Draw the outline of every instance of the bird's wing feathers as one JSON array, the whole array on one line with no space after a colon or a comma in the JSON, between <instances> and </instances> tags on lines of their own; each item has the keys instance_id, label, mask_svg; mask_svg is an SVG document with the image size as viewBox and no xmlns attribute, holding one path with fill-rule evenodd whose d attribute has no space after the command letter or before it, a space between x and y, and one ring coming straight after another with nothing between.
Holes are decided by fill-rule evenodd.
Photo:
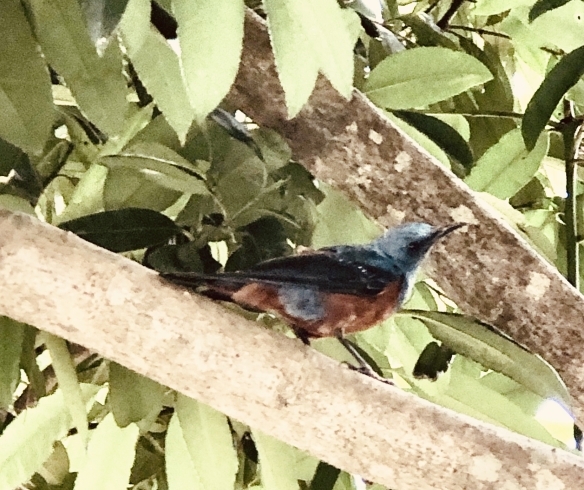
<instances>
[{"instance_id":1,"label":"bird's wing feathers","mask_svg":"<svg viewBox=\"0 0 584 490\"><path fill-rule=\"evenodd\" d=\"M246 284L253 283L260 283L278 286L303 286L315 288L324 292L369 296L378 294L391 282L403 279L395 274L367 264L353 261L346 261L338 254L323 252L316 252L300 255L273 259L260 263L246 271L212 274L186 273L167 273L161 275L175 282L188 286L197 286L204 285L224 287L231 289L236 289Z\"/></svg>"}]
</instances>

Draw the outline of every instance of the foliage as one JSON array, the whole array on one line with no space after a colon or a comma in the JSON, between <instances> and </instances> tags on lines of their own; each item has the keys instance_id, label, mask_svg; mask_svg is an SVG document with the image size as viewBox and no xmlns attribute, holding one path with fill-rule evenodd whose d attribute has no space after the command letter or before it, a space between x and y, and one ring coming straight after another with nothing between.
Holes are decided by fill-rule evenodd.
<instances>
[{"instance_id":1,"label":"foliage","mask_svg":"<svg viewBox=\"0 0 584 490\"><path fill-rule=\"evenodd\" d=\"M9 41L0 46L3 74L0 78L0 206L30 214L158 270L238 270L268 258L293 253L296 247L362 242L377 236L379 229L341 195L314 179L294 158L283 137L221 103L236 77L244 34L244 2L222 0L93 0L4 0L0 7L0 29ZM584 3L575 1L485 0L463 3L454 13L446 0L351 2L288 0L246 1L268 20L278 73L290 116L297 114L311 94L319 71L346 97L357 86L393 120L490 203L576 286L580 276L579 237L584 229L582 175L574 165L584 107L582 64ZM0 321L0 488L9 490L29 479L28 488L51 489L84 488L97 481L104 488L311 488L315 490L353 488L352 477L108 360L78 355L66 342L4 317ZM556 428L536 415L544 400L554 399L569 411L569 398L559 376L540 359L480 322L457 314L456 306L429 280L419 281L404 313L356 337L357 345L398 385L432 401L561 447L568 445L573 428L570 419ZM340 359L345 355L334 341L318 340L313 347Z\"/></svg>"}]
</instances>

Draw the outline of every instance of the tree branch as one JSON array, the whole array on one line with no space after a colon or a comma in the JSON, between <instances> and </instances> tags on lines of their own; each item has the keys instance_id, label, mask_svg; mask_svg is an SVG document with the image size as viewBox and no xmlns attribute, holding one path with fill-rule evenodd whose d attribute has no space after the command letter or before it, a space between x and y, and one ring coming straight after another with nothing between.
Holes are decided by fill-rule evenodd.
<instances>
[{"instance_id":1,"label":"tree branch","mask_svg":"<svg viewBox=\"0 0 584 490\"><path fill-rule=\"evenodd\" d=\"M208 300L164 282L155 273L123 257L108 252L26 215L0 211L0 276L4 288L0 297L0 313L43 329L91 349L135 371L156 380L343 469L399 490L441 488L538 488L544 483L547 487L578 488L584 471L584 461L576 456L435 405L417 397L355 373L297 341L261 327Z\"/></svg>"},{"instance_id":2,"label":"tree branch","mask_svg":"<svg viewBox=\"0 0 584 490\"><path fill-rule=\"evenodd\" d=\"M439 243L429 262L429 273L465 312L493 324L546 359L559 371L573 394L575 413L584 421L584 330L581 325L584 314L584 298L550 265L531 249L521 237L486 208L464 184L397 128L359 92L355 91L350 101L343 99L322 76L307 105L295 119L287 120L283 93L278 81L266 26L258 16L248 11L246 22L245 43L239 75L228 99L262 126L268 126L283 134L293 149L294 157L309 169L317 178L333 185L357 202L365 212L387 227L401 220L422 220L437 224L460 221L476 224L466 233L459 233L448 240L448 254Z\"/></svg>"}]
</instances>

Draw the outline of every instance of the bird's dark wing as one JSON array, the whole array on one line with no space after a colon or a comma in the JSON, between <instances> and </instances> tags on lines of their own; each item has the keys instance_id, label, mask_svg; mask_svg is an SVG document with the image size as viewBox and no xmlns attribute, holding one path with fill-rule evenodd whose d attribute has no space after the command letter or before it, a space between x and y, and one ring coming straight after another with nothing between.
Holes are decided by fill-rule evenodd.
<instances>
[{"instance_id":1,"label":"bird's dark wing","mask_svg":"<svg viewBox=\"0 0 584 490\"><path fill-rule=\"evenodd\" d=\"M348 262L331 253L316 252L300 255L273 259L262 262L245 271L213 274L183 273L163 273L162 276L181 284L188 286L198 286L206 284L213 286L224 286L232 289L251 283L259 283L280 286L290 285L312 287L324 292L365 296L372 296L381 292L389 283L402 280L403 278L385 270L354 261Z\"/></svg>"}]
</instances>

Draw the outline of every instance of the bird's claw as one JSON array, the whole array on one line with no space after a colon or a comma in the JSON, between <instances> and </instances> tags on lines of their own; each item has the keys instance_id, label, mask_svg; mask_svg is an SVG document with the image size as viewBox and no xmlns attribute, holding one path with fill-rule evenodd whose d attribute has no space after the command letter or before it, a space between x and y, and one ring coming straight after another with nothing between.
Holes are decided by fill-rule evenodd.
<instances>
[{"instance_id":1,"label":"bird's claw","mask_svg":"<svg viewBox=\"0 0 584 490\"><path fill-rule=\"evenodd\" d=\"M383 377L378 374L369 366L362 365L360 366L356 366L352 364L346 362L342 364L344 364L350 369L370 377L376 380L388 385L395 386L395 383L391 380Z\"/></svg>"}]
</instances>

